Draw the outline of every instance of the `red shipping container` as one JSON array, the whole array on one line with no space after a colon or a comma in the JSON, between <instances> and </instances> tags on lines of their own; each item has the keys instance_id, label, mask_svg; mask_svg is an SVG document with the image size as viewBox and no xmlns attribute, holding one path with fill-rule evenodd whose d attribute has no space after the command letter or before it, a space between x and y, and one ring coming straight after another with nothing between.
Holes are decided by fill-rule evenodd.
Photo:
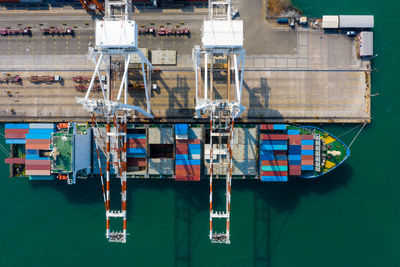
<instances>
[{"instance_id":1,"label":"red shipping container","mask_svg":"<svg viewBox=\"0 0 400 267\"><path fill-rule=\"evenodd\" d=\"M188 148L188 144L176 144L176 154L187 154L189 153Z\"/></svg>"},{"instance_id":2,"label":"red shipping container","mask_svg":"<svg viewBox=\"0 0 400 267\"><path fill-rule=\"evenodd\" d=\"M50 148L50 144L26 144L26 149L36 149L34 150L38 149L49 150Z\"/></svg>"},{"instance_id":3,"label":"red shipping container","mask_svg":"<svg viewBox=\"0 0 400 267\"><path fill-rule=\"evenodd\" d=\"M302 160L301 163L301 165L314 165L314 161L312 160Z\"/></svg>"},{"instance_id":4,"label":"red shipping container","mask_svg":"<svg viewBox=\"0 0 400 267\"><path fill-rule=\"evenodd\" d=\"M25 169L28 170L51 170L51 166L49 165L38 165L26 164L26 165Z\"/></svg>"},{"instance_id":5,"label":"red shipping container","mask_svg":"<svg viewBox=\"0 0 400 267\"><path fill-rule=\"evenodd\" d=\"M7 139L25 139L25 135L27 134L24 133L8 133L10 134L6 134L5 137Z\"/></svg>"},{"instance_id":6,"label":"red shipping container","mask_svg":"<svg viewBox=\"0 0 400 267\"><path fill-rule=\"evenodd\" d=\"M289 135L289 144L292 145L301 145L301 136L299 135Z\"/></svg>"},{"instance_id":7,"label":"red shipping container","mask_svg":"<svg viewBox=\"0 0 400 267\"><path fill-rule=\"evenodd\" d=\"M201 142L201 140L199 139L177 139L176 142L176 144L200 144Z\"/></svg>"},{"instance_id":8,"label":"red shipping container","mask_svg":"<svg viewBox=\"0 0 400 267\"><path fill-rule=\"evenodd\" d=\"M274 150L273 153L275 155L287 155L287 150Z\"/></svg>"},{"instance_id":9,"label":"red shipping container","mask_svg":"<svg viewBox=\"0 0 400 267\"><path fill-rule=\"evenodd\" d=\"M314 156L312 155L302 155L301 158L302 162L304 160L313 160L314 158Z\"/></svg>"},{"instance_id":10,"label":"red shipping container","mask_svg":"<svg viewBox=\"0 0 400 267\"><path fill-rule=\"evenodd\" d=\"M287 176L288 174L288 172L286 171L261 171L261 176Z\"/></svg>"},{"instance_id":11,"label":"red shipping container","mask_svg":"<svg viewBox=\"0 0 400 267\"><path fill-rule=\"evenodd\" d=\"M260 139L263 140L286 140L288 139L288 135L284 134L261 134Z\"/></svg>"},{"instance_id":12,"label":"red shipping container","mask_svg":"<svg viewBox=\"0 0 400 267\"><path fill-rule=\"evenodd\" d=\"M301 166L299 165L290 165L289 168L289 175L294 175L296 176L301 175Z\"/></svg>"},{"instance_id":13,"label":"red shipping container","mask_svg":"<svg viewBox=\"0 0 400 267\"><path fill-rule=\"evenodd\" d=\"M146 148L146 144L143 144L133 143L132 142L127 144L127 148Z\"/></svg>"},{"instance_id":14,"label":"red shipping container","mask_svg":"<svg viewBox=\"0 0 400 267\"><path fill-rule=\"evenodd\" d=\"M285 160L281 160L275 161L277 160L272 161L268 161L264 160L265 161L261 161L261 166L287 166L287 161Z\"/></svg>"},{"instance_id":15,"label":"red shipping container","mask_svg":"<svg viewBox=\"0 0 400 267\"><path fill-rule=\"evenodd\" d=\"M25 160L25 162L28 166L28 164L31 165L50 165L50 160Z\"/></svg>"},{"instance_id":16,"label":"red shipping container","mask_svg":"<svg viewBox=\"0 0 400 267\"><path fill-rule=\"evenodd\" d=\"M6 135L9 134L27 134L29 133L29 129L5 129L5 133Z\"/></svg>"},{"instance_id":17,"label":"red shipping container","mask_svg":"<svg viewBox=\"0 0 400 267\"><path fill-rule=\"evenodd\" d=\"M200 165L176 165L175 168L177 170L195 170L200 171L201 167Z\"/></svg>"},{"instance_id":18,"label":"red shipping container","mask_svg":"<svg viewBox=\"0 0 400 267\"><path fill-rule=\"evenodd\" d=\"M314 139L313 135L302 135L302 140L313 140Z\"/></svg>"},{"instance_id":19,"label":"red shipping container","mask_svg":"<svg viewBox=\"0 0 400 267\"><path fill-rule=\"evenodd\" d=\"M146 165L146 159L144 158L129 158L128 156L127 161L127 166L130 167L145 167Z\"/></svg>"},{"instance_id":20,"label":"red shipping container","mask_svg":"<svg viewBox=\"0 0 400 267\"><path fill-rule=\"evenodd\" d=\"M128 144L139 144L146 145L146 139L140 139L128 138L128 141L127 139Z\"/></svg>"},{"instance_id":21,"label":"red shipping container","mask_svg":"<svg viewBox=\"0 0 400 267\"><path fill-rule=\"evenodd\" d=\"M302 145L301 148L303 150L314 150L314 146L312 145Z\"/></svg>"},{"instance_id":22,"label":"red shipping container","mask_svg":"<svg viewBox=\"0 0 400 267\"><path fill-rule=\"evenodd\" d=\"M273 124L262 124L260 127L261 130L273 130Z\"/></svg>"},{"instance_id":23,"label":"red shipping container","mask_svg":"<svg viewBox=\"0 0 400 267\"><path fill-rule=\"evenodd\" d=\"M25 164L25 158L6 158L5 161L6 164Z\"/></svg>"},{"instance_id":24,"label":"red shipping container","mask_svg":"<svg viewBox=\"0 0 400 267\"><path fill-rule=\"evenodd\" d=\"M196 175L200 176L200 171L196 171L184 170L175 170L175 174L178 175Z\"/></svg>"},{"instance_id":25,"label":"red shipping container","mask_svg":"<svg viewBox=\"0 0 400 267\"><path fill-rule=\"evenodd\" d=\"M46 144L50 145L51 140L49 139L27 139L26 142L26 144Z\"/></svg>"}]
</instances>

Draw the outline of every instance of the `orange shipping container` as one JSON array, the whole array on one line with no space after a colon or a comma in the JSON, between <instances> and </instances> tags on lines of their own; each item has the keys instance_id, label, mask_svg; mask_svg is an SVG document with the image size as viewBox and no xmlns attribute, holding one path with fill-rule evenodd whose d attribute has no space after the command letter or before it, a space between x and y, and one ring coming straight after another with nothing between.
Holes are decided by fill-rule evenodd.
<instances>
[{"instance_id":1,"label":"orange shipping container","mask_svg":"<svg viewBox=\"0 0 400 267\"><path fill-rule=\"evenodd\" d=\"M50 141L51 143L50 139L27 139L26 142L26 144L46 144L50 145Z\"/></svg>"},{"instance_id":2,"label":"orange shipping container","mask_svg":"<svg viewBox=\"0 0 400 267\"><path fill-rule=\"evenodd\" d=\"M26 149L46 149L46 150L50 149L50 145L48 144L26 144Z\"/></svg>"}]
</instances>

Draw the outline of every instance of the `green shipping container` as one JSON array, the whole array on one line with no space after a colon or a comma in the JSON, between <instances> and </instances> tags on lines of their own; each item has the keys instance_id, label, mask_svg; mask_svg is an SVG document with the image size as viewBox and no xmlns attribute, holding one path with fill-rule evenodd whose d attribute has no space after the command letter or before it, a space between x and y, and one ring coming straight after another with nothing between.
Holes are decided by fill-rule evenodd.
<instances>
[{"instance_id":1,"label":"green shipping container","mask_svg":"<svg viewBox=\"0 0 400 267\"><path fill-rule=\"evenodd\" d=\"M262 166L261 169L263 171L288 171L288 166Z\"/></svg>"}]
</instances>

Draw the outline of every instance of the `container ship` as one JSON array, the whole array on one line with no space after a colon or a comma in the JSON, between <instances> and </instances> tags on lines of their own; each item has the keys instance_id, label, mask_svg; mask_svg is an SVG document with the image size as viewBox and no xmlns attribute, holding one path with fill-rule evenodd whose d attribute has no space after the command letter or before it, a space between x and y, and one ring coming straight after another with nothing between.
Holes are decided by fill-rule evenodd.
<instances>
[{"instance_id":1,"label":"container ship","mask_svg":"<svg viewBox=\"0 0 400 267\"><path fill-rule=\"evenodd\" d=\"M10 165L10 176L15 177L29 177L29 180L61 180L74 185L80 178L85 179L101 178L106 212L106 236L109 241L125 243L127 235L126 198L127 178L150 179L174 179L178 181L199 181L208 179L210 183L210 238L213 243L230 243L231 179L251 179L263 182L284 182L295 178L309 179L316 178L335 169L349 157L351 151L344 143L334 136L316 127L281 124L263 124L259 125L235 124L229 133L222 131L216 132L212 124L124 124L119 131L113 131L109 124L71 123L33 123L5 124L5 133L6 143L10 145L11 157L4 161ZM226 205L224 211L217 211L213 201L213 179L226 179ZM110 180L121 179L121 205L118 210L112 210L110 202ZM225 232L216 232L217 228L221 228L220 221L225 221ZM115 222L118 218L122 223L115 227ZM108 136L118 136L112 139Z\"/></svg>"},{"instance_id":2,"label":"container ship","mask_svg":"<svg viewBox=\"0 0 400 267\"><path fill-rule=\"evenodd\" d=\"M236 123L232 143L232 178L245 179L258 179L264 182L287 182L289 177L315 178L331 171L344 162L350 155L350 149L336 137L317 127L280 124L242 125ZM11 165L11 177L27 176L31 180L65 180L71 184L75 184L78 178L87 178L93 175L100 175L101 163L99 164L95 141L102 132L105 137L105 126L99 128L99 133L93 133L91 125L76 123L31 123L27 124L5 124L6 143L11 145L11 157L4 162ZM160 125L128 125L127 134L127 178L168 178L180 181L198 181L209 178L210 158L210 140L209 125L182 124ZM225 151L214 142L213 160ZM104 159L105 147L98 142L99 157ZM226 173L213 171L222 179ZM117 167L110 169L111 174L116 174Z\"/></svg>"}]
</instances>

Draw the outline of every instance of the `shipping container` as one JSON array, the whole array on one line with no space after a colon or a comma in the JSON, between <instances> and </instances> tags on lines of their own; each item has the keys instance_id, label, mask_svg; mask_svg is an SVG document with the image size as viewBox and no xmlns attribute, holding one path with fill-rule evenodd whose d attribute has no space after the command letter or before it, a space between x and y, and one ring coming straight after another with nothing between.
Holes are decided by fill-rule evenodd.
<instances>
[{"instance_id":1,"label":"shipping container","mask_svg":"<svg viewBox=\"0 0 400 267\"><path fill-rule=\"evenodd\" d=\"M314 165L314 161L312 160L302 160L301 163L301 165Z\"/></svg>"},{"instance_id":2,"label":"shipping container","mask_svg":"<svg viewBox=\"0 0 400 267\"><path fill-rule=\"evenodd\" d=\"M26 142L26 144L46 144L50 145L51 141L50 139L27 139Z\"/></svg>"},{"instance_id":3,"label":"shipping container","mask_svg":"<svg viewBox=\"0 0 400 267\"><path fill-rule=\"evenodd\" d=\"M266 182L286 182L288 181L288 177L286 176L261 176L261 181Z\"/></svg>"},{"instance_id":4,"label":"shipping container","mask_svg":"<svg viewBox=\"0 0 400 267\"><path fill-rule=\"evenodd\" d=\"M27 160L46 160L46 161L50 159L47 157L39 157L39 155L37 154L35 155L26 155L25 158Z\"/></svg>"},{"instance_id":5,"label":"shipping container","mask_svg":"<svg viewBox=\"0 0 400 267\"><path fill-rule=\"evenodd\" d=\"M50 170L51 168L50 164L46 165L34 165L26 164L25 170L27 171L28 170Z\"/></svg>"},{"instance_id":6,"label":"shipping container","mask_svg":"<svg viewBox=\"0 0 400 267\"><path fill-rule=\"evenodd\" d=\"M302 145L301 148L303 150L314 150L314 146L312 145Z\"/></svg>"},{"instance_id":7,"label":"shipping container","mask_svg":"<svg viewBox=\"0 0 400 267\"><path fill-rule=\"evenodd\" d=\"M313 135L302 135L301 138L303 140L314 140L314 139Z\"/></svg>"},{"instance_id":8,"label":"shipping container","mask_svg":"<svg viewBox=\"0 0 400 267\"><path fill-rule=\"evenodd\" d=\"M146 134L127 134L127 138L130 139L146 139Z\"/></svg>"},{"instance_id":9,"label":"shipping container","mask_svg":"<svg viewBox=\"0 0 400 267\"><path fill-rule=\"evenodd\" d=\"M289 168L289 175L292 175L297 176L301 175L301 166L299 165L290 165Z\"/></svg>"},{"instance_id":10,"label":"shipping container","mask_svg":"<svg viewBox=\"0 0 400 267\"><path fill-rule=\"evenodd\" d=\"M300 135L300 130L288 130L287 133L289 135Z\"/></svg>"},{"instance_id":11,"label":"shipping container","mask_svg":"<svg viewBox=\"0 0 400 267\"><path fill-rule=\"evenodd\" d=\"M260 139L263 140L286 140L288 139L288 135L284 134L261 134Z\"/></svg>"},{"instance_id":12,"label":"shipping container","mask_svg":"<svg viewBox=\"0 0 400 267\"><path fill-rule=\"evenodd\" d=\"M146 148L146 144L135 143L131 142L129 143L128 141L127 148L144 148L144 149ZM135 139L138 140L146 140L144 139Z\"/></svg>"},{"instance_id":13,"label":"shipping container","mask_svg":"<svg viewBox=\"0 0 400 267\"><path fill-rule=\"evenodd\" d=\"M195 176L187 175L189 176L183 175L175 175L175 180L178 181L200 181L200 176Z\"/></svg>"},{"instance_id":14,"label":"shipping container","mask_svg":"<svg viewBox=\"0 0 400 267\"><path fill-rule=\"evenodd\" d=\"M187 154L176 154L175 157L176 160L189 160L189 155Z\"/></svg>"},{"instance_id":15,"label":"shipping container","mask_svg":"<svg viewBox=\"0 0 400 267\"><path fill-rule=\"evenodd\" d=\"M52 174L50 172L50 170L25 170L25 175L33 175L31 176L37 175L41 176L42 175L48 175Z\"/></svg>"},{"instance_id":16,"label":"shipping container","mask_svg":"<svg viewBox=\"0 0 400 267\"><path fill-rule=\"evenodd\" d=\"M314 158L314 156L312 155L301 155L301 160L313 160Z\"/></svg>"},{"instance_id":17,"label":"shipping container","mask_svg":"<svg viewBox=\"0 0 400 267\"><path fill-rule=\"evenodd\" d=\"M285 150L285 152L288 148L287 145L261 145L260 148L262 150Z\"/></svg>"},{"instance_id":18,"label":"shipping container","mask_svg":"<svg viewBox=\"0 0 400 267\"><path fill-rule=\"evenodd\" d=\"M25 158L6 158L5 161L6 164L25 164Z\"/></svg>"},{"instance_id":19,"label":"shipping container","mask_svg":"<svg viewBox=\"0 0 400 267\"><path fill-rule=\"evenodd\" d=\"M30 129L54 129L55 125L52 123L30 123L29 126Z\"/></svg>"},{"instance_id":20,"label":"shipping container","mask_svg":"<svg viewBox=\"0 0 400 267\"><path fill-rule=\"evenodd\" d=\"M25 160L26 164L33 165L49 165L51 164L50 160L46 159L48 160L31 160L27 159Z\"/></svg>"},{"instance_id":21,"label":"shipping container","mask_svg":"<svg viewBox=\"0 0 400 267\"><path fill-rule=\"evenodd\" d=\"M6 139L6 144L25 144L26 140L25 142L25 139Z\"/></svg>"},{"instance_id":22,"label":"shipping container","mask_svg":"<svg viewBox=\"0 0 400 267\"><path fill-rule=\"evenodd\" d=\"M25 150L26 155L30 155L39 154L39 150L37 149L32 149L26 148L26 152Z\"/></svg>"},{"instance_id":23,"label":"shipping container","mask_svg":"<svg viewBox=\"0 0 400 267\"><path fill-rule=\"evenodd\" d=\"M5 129L27 129L29 128L29 124L18 124L10 123L6 123L5 125Z\"/></svg>"},{"instance_id":24,"label":"shipping container","mask_svg":"<svg viewBox=\"0 0 400 267\"><path fill-rule=\"evenodd\" d=\"M289 160L301 160L302 158L302 156L300 155L289 155Z\"/></svg>"},{"instance_id":25,"label":"shipping container","mask_svg":"<svg viewBox=\"0 0 400 267\"><path fill-rule=\"evenodd\" d=\"M261 166L287 166L288 162L284 160L274 160L266 161L268 160L264 160L262 161L261 162Z\"/></svg>"},{"instance_id":26,"label":"shipping container","mask_svg":"<svg viewBox=\"0 0 400 267\"><path fill-rule=\"evenodd\" d=\"M301 145L314 145L314 140L303 140L305 139L301 140Z\"/></svg>"},{"instance_id":27,"label":"shipping container","mask_svg":"<svg viewBox=\"0 0 400 267\"><path fill-rule=\"evenodd\" d=\"M261 171L286 171L288 170L288 166L261 166Z\"/></svg>"},{"instance_id":28,"label":"shipping container","mask_svg":"<svg viewBox=\"0 0 400 267\"><path fill-rule=\"evenodd\" d=\"M183 135L188 136L189 126L188 124L175 124L175 134L178 135Z\"/></svg>"},{"instance_id":29,"label":"shipping container","mask_svg":"<svg viewBox=\"0 0 400 267\"><path fill-rule=\"evenodd\" d=\"M29 129L29 133L32 134L50 134L54 132L54 129Z\"/></svg>"},{"instance_id":30,"label":"shipping container","mask_svg":"<svg viewBox=\"0 0 400 267\"><path fill-rule=\"evenodd\" d=\"M273 127L274 130L286 130L287 126L286 124L274 124Z\"/></svg>"},{"instance_id":31,"label":"shipping container","mask_svg":"<svg viewBox=\"0 0 400 267\"><path fill-rule=\"evenodd\" d=\"M29 129L5 129L5 135L7 136L9 134L25 134L29 133Z\"/></svg>"},{"instance_id":32,"label":"shipping container","mask_svg":"<svg viewBox=\"0 0 400 267\"><path fill-rule=\"evenodd\" d=\"M301 165L302 163L302 161L300 160L289 160L289 165Z\"/></svg>"},{"instance_id":33,"label":"shipping container","mask_svg":"<svg viewBox=\"0 0 400 267\"><path fill-rule=\"evenodd\" d=\"M289 140L289 144L292 145L301 145L301 136L299 135L290 135L288 136Z\"/></svg>"},{"instance_id":34,"label":"shipping container","mask_svg":"<svg viewBox=\"0 0 400 267\"><path fill-rule=\"evenodd\" d=\"M145 167L146 165L146 159L140 158L127 158L127 166L130 167Z\"/></svg>"},{"instance_id":35,"label":"shipping container","mask_svg":"<svg viewBox=\"0 0 400 267\"><path fill-rule=\"evenodd\" d=\"M178 154L187 154L189 153L188 146L187 144L176 144L176 148L175 153Z\"/></svg>"},{"instance_id":36,"label":"shipping container","mask_svg":"<svg viewBox=\"0 0 400 267\"><path fill-rule=\"evenodd\" d=\"M146 153L146 149L144 148L127 148L127 153L130 154L144 154Z\"/></svg>"},{"instance_id":37,"label":"shipping container","mask_svg":"<svg viewBox=\"0 0 400 267\"><path fill-rule=\"evenodd\" d=\"M302 165L301 168L301 170L310 171L314 170L314 166L312 165Z\"/></svg>"},{"instance_id":38,"label":"shipping container","mask_svg":"<svg viewBox=\"0 0 400 267\"><path fill-rule=\"evenodd\" d=\"M26 135L25 133L7 133L9 134L5 134L5 138L8 139L25 139Z\"/></svg>"},{"instance_id":39,"label":"shipping container","mask_svg":"<svg viewBox=\"0 0 400 267\"><path fill-rule=\"evenodd\" d=\"M200 165L200 160L176 160L176 165Z\"/></svg>"},{"instance_id":40,"label":"shipping container","mask_svg":"<svg viewBox=\"0 0 400 267\"><path fill-rule=\"evenodd\" d=\"M313 155L314 154L314 150L301 150L301 155Z\"/></svg>"},{"instance_id":41,"label":"shipping container","mask_svg":"<svg viewBox=\"0 0 400 267\"><path fill-rule=\"evenodd\" d=\"M48 150L50 149L50 145L48 144L26 144L26 149L38 150L39 149L44 150Z\"/></svg>"},{"instance_id":42,"label":"shipping container","mask_svg":"<svg viewBox=\"0 0 400 267\"><path fill-rule=\"evenodd\" d=\"M275 155L275 159L278 160L286 160L287 162L287 155Z\"/></svg>"},{"instance_id":43,"label":"shipping container","mask_svg":"<svg viewBox=\"0 0 400 267\"><path fill-rule=\"evenodd\" d=\"M263 124L260 126L260 130L273 130L274 128L273 124Z\"/></svg>"},{"instance_id":44,"label":"shipping container","mask_svg":"<svg viewBox=\"0 0 400 267\"><path fill-rule=\"evenodd\" d=\"M286 171L261 171L261 176L287 176L288 174L288 172Z\"/></svg>"},{"instance_id":45,"label":"shipping container","mask_svg":"<svg viewBox=\"0 0 400 267\"><path fill-rule=\"evenodd\" d=\"M28 139L49 139L51 138L51 134L27 134L25 138Z\"/></svg>"},{"instance_id":46,"label":"shipping container","mask_svg":"<svg viewBox=\"0 0 400 267\"><path fill-rule=\"evenodd\" d=\"M177 141L176 139L176 144L200 144L201 142L201 140L199 139L178 139Z\"/></svg>"},{"instance_id":47,"label":"shipping container","mask_svg":"<svg viewBox=\"0 0 400 267\"><path fill-rule=\"evenodd\" d=\"M200 150L201 146L200 148L200 144L190 144L188 145L189 149L190 150L194 150L192 149L199 150Z\"/></svg>"},{"instance_id":48,"label":"shipping container","mask_svg":"<svg viewBox=\"0 0 400 267\"><path fill-rule=\"evenodd\" d=\"M127 140L128 144L137 144L146 145L147 142L145 138L141 139L133 138L128 138Z\"/></svg>"},{"instance_id":49,"label":"shipping container","mask_svg":"<svg viewBox=\"0 0 400 267\"><path fill-rule=\"evenodd\" d=\"M299 145L289 145L289 155L300 155L301 153L301 146Z\"/></svg>"}]
</instances>

